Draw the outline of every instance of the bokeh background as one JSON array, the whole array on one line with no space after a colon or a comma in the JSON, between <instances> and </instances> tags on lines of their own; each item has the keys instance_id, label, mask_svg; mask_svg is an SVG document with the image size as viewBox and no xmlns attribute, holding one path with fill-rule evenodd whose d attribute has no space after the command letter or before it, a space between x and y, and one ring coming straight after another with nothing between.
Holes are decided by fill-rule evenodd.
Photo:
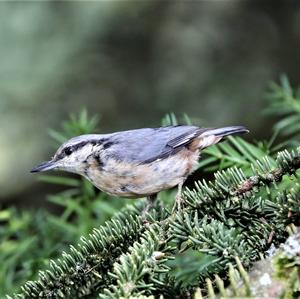
<instances>
[{"instance_id":1,"label":"bokeh background","mask_svg":"<svg viewBox=\"0 0 300 299\"><path fill-rule=\"evenodd\" d=\"M42 203L49 186L42 185L29 171L33 166L50 157L54 150L52 141L48 133L49 128L58 129L71 112L75 113L86 107L88 111L101 117L99 133L149 126L159 126L164 115L170 111L180 116L185 113L198 124L211 126L243 124L251 129L251 139L270 137L272 120L260 114L265 106L264 96L270 81L277 80L281 73L286 73L292 84L297 85L300 78L300 1L263 1L257 0L217 1L126 1L121 1L43 2L0 2L0 9L0 137L0 201L7 204L16 203L26 205Z\"/></svg>"}]
</instances>

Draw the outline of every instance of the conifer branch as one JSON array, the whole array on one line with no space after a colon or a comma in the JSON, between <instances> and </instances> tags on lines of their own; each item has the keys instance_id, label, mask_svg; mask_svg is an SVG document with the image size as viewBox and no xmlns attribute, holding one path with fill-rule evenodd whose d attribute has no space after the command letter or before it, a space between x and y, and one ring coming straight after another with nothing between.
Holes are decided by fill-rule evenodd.
<instances>
[{"instance_id":1,"label":"conifer branch","mask_svg":"<svg viewBox=\"0 0 300 299\"><path fill-rule=\"evenodd\" d=\"M284 240L287 234L286 225L295 222L299 216L300 196L300 187L299 182L283 192L278 191L271 193L268 187L272 184L277 184L283 180L283 176L297 175L296 171L299 169L300 147L295 151L284 151L278 154L276 166L272 168L266 159L256 163L253 168L253 176L247 178L240 169L234 168L217 173L214 182L208 182L196 183L196 189L186 191L186 208L175 215L175 219L170 224L170 234L182 250L189 248L214 256L212 273L205 273L206 277L224 271L230 263L235 263L235 257L238 256L247 268L264 252L269 248L271 243L278 244ZM269 192L268 200L261 196L264 192ZM244 190L245 183L248 190ZM239 189L243 186L243 193Z\"/></svg>"},{"instance_id":2,"label":"conifer branch","mask_svg":"<svg viewBox=\"0 0 300 299\"><path fill-rule=\"evenodd\" d=\"M166 235L164 237L164 232L158 224L152 224L142 236L140 241L135 243L129 250L127 254L123 254L120 258L114 265L113 271L109 274L116 280L116 284L111 286L109 290L107 288L99 297L103 299L124 298L131 298L131 296L140 296L155 290L157 284L160 288L163 284L159 279L160 274L169 271L169 267L165 265L166 260L174 258L169 254L172 252L173 248L167 245Z\"/></svg>"},{"instance_id":3,"label":"conifer branch","mask_svg":"<svg viewBox=\"0 0 300 299\"><path fill-rule=\"evenodd\" d=\"M249 197L261 186L267 186L280 182L284 174L292 175L296 175L296 171L300 166L300 147L289 152L286 150L278 153L275 168L269 161L268 157L264 157L261 161L257 161L251 165L253 175L247 178L243 171L237 167L229 168L228 170L215 173L215 181L211 181L208 183L204 180L201 182L195 182L195 189L191 190L187 188L185 192L185 203L192 208L203 207L203 203L211 203L218 200L230 198L234 200L238 198Z\"/></svg>"},{"instance_id":4,"label":"conifer branch","mask_svg":"<svg viewBox=\"0 0 300 299\"><path fill-rule=\"evenodd\" d=\"M175 256L175 249L181 251L191 248L214 257L207 270L199 278L199 285L204 286L201 282L218 274L224 276L230 263L236 265L236 255L247 269L255 260L273 244L279 244L287 235L286 226L300 217L300 191L299 184L279 190L282 182L292 175L296 176L300 165L300 148L293 151L285 151L278 154L275 166L265 158L252 165L253 176L247 176L240 168L233 168L216 173L214 181L197 183L195 189L185 191L185 208L171 215L154 210L150 216L150 223L143 223L140 215L141 205L130 207L116 216L104 226L96 230L87 238L83 238L77 248L71 247L69 254L63 253L61 258L50 263L50 270L40 273L39 281L26 283L22 288L22 293L13 298L79 298L92 294L99 294L102 299L136 296L151 295L162 285L171 281L167 261ZM274 184L278 185L277 192L271 192Z\"/></svg>"},{"instance_id":5,"label":"conifer branch","mask_svg":"<svg viewBox=\"0 0 300 299\"><path fill-rule=\"evenodd\" d=\"M206 298L210 299L223 298L286 298L299 298L300 288L298 276L300 269L300 232L296 230L277 250L265 258L255 263L252 269L248 273L238 257L235 258L237 267L235 268L229 263L229 278L230 284L224 289L224 280L217 275L212 279L207 279L206 284L207 294ZM197 289L195 294L195 298L201 298L203 290Z\"/></svg>"},{"instance_id":6,"label":"conifer branch","mask_svg":"<svg viewBox=\"0 0 300 299\"><path fill-rule=\"evenodd\" d=\"M98 229L94 229L88 238L82 237L80 242L76 248L71 245L69 253L63 252L61 258L55 261L50 261L50 270L44 271L40 271L38 280L34 282L29 281L21 288L23 293L15 295L13 298L77 298L94 293L97 290L104 288L112 282L113 278L107 275L108 271L112 268L113 264L122 252L126 252L129 246L133 244L141 235L144 231L144 227L141 221L140 210L137 206L130 207L119 213L104 225Z\"/></svg>"}]
</instances>

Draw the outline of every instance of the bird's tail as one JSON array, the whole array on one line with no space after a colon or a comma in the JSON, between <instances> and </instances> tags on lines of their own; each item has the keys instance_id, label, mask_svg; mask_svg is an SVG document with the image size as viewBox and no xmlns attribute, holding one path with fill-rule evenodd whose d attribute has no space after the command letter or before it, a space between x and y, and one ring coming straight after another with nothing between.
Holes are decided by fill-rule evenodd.
<instances>
[{"instance_id":1,"label":"bird's tail","mask_svg":"<svg viewBox=\"0 0 300 299\"><path fill-rule=\"evenodd\" d=\"M242 134L250 132L243 126L228 126L230 127L225 127L205 130L202 134L199 135L199 142L197 146L197 148L202 149L215 144L219 142L225 137L231 135Z\"/></svg>"},{"instance_id":2,"label":"bird's tail","mask_svg":"<svg viewBox=\"0 0 300 299\"><path fill-rule=\"evenodd\" d=\"M225 127L213 129L209 129L203 133L200 135L204 137L206 136L210 136L212 135L214 136L225 137L231 135L242 134L250 132L243 126L227 126L229 127Z\"/></svg>"}]
</instances>

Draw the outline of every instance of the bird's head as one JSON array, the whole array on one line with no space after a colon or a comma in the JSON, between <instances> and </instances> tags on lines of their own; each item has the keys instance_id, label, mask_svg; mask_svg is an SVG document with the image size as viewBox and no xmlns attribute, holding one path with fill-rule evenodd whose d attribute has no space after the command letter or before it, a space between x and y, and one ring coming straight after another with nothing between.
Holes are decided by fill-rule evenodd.
<instances>
[{"instance_id":1,"label":"bird's head","mask_svg":"<svg viewBox=\"0 0 300 299\"><path fill-rule=\"evenodd\" d=\"M86 164L89 158L94 154L98 147L101 147L101 140L103 139L103 135L90 134L92 135L82 135L71 139L66 142L59 147L52 159L37 166L31 170L32 173L37 172L41 172L51 170L62 170L79 174L83 174Z\"/></svg>"}]
</instances>

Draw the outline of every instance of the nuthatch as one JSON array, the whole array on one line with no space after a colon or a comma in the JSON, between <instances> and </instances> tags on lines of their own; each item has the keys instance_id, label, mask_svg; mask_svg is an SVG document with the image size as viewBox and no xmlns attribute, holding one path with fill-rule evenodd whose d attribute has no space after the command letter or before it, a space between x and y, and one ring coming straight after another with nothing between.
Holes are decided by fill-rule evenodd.
<instances>
[{"instance_id":1,"label":"nuthatch","mask_svg":"<svg viewBox=\"0 0 300 299\"><path fill-rule=\"evenodd\" d=\"M200 151L204 148L217 143L225 136L249 132L244 126L232 126L212 129L186 125L155 128L145 128L106 134L92 134L75 137L64 143L57 151L52 159L32 169L31 172L39 172L53 169L62 170L79 174L87 178L95 186L106 193L116 196L132 198L147 197L150 203L155 199L157 193L163 190L178 186L178 191L176 197L176 204L180 207L182 185L190 174L194 171L197 166Z\"/></svg>"}]
</instances>

